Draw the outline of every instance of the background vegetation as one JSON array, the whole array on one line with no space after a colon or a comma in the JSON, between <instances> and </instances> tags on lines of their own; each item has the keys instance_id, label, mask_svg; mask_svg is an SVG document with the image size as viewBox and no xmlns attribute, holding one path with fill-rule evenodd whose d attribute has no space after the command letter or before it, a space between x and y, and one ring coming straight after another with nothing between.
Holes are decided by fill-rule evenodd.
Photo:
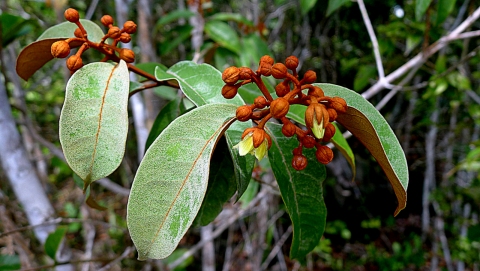
<instances>
[{"instance_id":1,"label":"background vegetation","mask_svg":"<svg viewBox=\"0 0 480 271\"><path fill-rule=\"evenodd\" d=\"M14 1L2 0L1 5L1 94L6 91L11 110L6 103L6 96L1 96L0 140L0 270L47 270L55 265L50 256L55 249L42 245L53 243L39 234L39 227L31 227L19 199L22 193L33 192L31 198L38 201L46 193L46 211L53 220L48 226L66 234L64 265L55 268L86 270L343 270L480 270L480 226L478 219L480 202L479 155L480 111L479 2L474 0L396 1L392 0L324 1L300 0L206 1L109 0L101 1ZM125 159L115 174L92 185L92 193L107 210L99 211L87 207L81 187L64 160L58 141L58 119L69 74L63 61L52 61L25 83L15 74L15 60L21 48L35 40L46 28L63 21L63 11L69 7L77 8L83 17L98 22L102 15L111 14L120 26L128 19L135 20L139 27L130 44L137 55L137 63L159 62L168 67L183 59L208 63L222 70L231 65L255 67L261 55L269 54L279 61L292 54L300 58L301 72L311 69L317 71L318 81L341 85L361 93L380 109L396 133L404 149L410 168L407 208L393 219L396 204L393 192L383 172L362 145L354 138L348 139L356 155L357 173L354 182L347 161L338 153L329 165L324 190L328 212L326 233L314 252L300 261L288 259L292 229L269 166L264 159L256 168L248 191L239 202L230 201L216 220L206 227L192 227L174 254L166 260L137 261L134 248L126 229L125 214L129 189L151 127L159 111L181 94L176 89L161 87L135 95L130 101L132 118ZM18 183L11 179L9 157L18 165L28 163L41 184L41 191L27 184L17 189ZM12 115L20 133L18 142L11 141L5 121ZM375 45L366 29L372 25L377 39L382 66L375 57ZM16 149L24 149L25 156L6 155ZM362 16L361 7L366 7L371 24ZM29 180L23 175L16 178Z\"/></svg>"}]
</instances>

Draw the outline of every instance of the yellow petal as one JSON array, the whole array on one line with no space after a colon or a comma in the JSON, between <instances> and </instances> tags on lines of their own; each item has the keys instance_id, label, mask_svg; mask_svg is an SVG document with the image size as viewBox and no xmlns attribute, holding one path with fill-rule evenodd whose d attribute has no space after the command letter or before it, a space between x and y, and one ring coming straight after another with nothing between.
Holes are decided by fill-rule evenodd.
<instances>
[{"instance_id":1,"label":"yellow petal","mask_svg":"<svg viewBox=\"0 0 480 271\"><path fill-rule=\"evenodd\" d=\"M316 138L321 139L324 137L325 130L323 126L323 117L320 123L319 124L316 118L314 118L313 121L313 127L311 128L312 132Z\"/></svg>"},{"instance_id":2,"label":"yellow petal","mask_svg":"<svg viewBox=\"0 0 480 271\"><path fill-rule=\"evenodd\" d=\"M247 134L235 147L238 147L240 156L244 156L249 153L250 153L254 150L252 133Z\"/></svg>"},{"instance_id":3,"label":"yellow petal","mask_svg":"<svg viewBox=\"0 0 480 271\"><path fill-rule=\"evenodd\" d=\"M255 156L258 160L259 160L263 159L267 152L268 148L268 141L269 140L265 139L264 140L260 145L259 147L254 150Z\"/></svg>"}]
</instances>

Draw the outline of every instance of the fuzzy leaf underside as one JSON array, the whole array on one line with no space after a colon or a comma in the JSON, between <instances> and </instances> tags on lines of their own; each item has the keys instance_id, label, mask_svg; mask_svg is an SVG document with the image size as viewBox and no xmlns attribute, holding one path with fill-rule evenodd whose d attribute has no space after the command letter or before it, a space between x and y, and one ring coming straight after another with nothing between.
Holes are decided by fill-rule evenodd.
<instances>
[{"instance_id":1,"label":"fuzzy leaf underside","mask_svg":"<svg viewBox=\"0 0 480 271\"><path fill-rule=\"evenodd\" d=\"M162 259L171 254L196 217L206 192L209 175L210 160L214 148L219 138L234 120L236 106L225 104L201 106L179 117L174 121L160 134L147 151L137 171L132 187L127 208L127 224L133 241L139 253L139 260L150 258Z\"/></svg>"},{"instance_id":2,"label":"fuzzy leaf underside","mask_svg":"<svg viewBox=\"0 0 480 271\"><path fill-rule=\"evenodd\" d=\"M128 69L125 62L121 61L118 65L107 63L92 63L85 66L76 72L67 83L65 99L60 118L60 140L67 161L72 169L85 182L85 188L92 182L107 176L117 168L123 158L128 129L128 112L127 107L128 103L129 83Z\"/></svg>"}]
</instances>

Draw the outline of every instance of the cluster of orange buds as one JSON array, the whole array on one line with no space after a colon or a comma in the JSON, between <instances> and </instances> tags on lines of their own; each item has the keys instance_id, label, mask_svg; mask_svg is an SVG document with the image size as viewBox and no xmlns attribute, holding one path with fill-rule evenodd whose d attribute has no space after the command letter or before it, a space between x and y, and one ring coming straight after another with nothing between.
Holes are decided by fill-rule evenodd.
<instances>
[{"instance_id":1,"label":"cluster of orange buds","mask_svg":"<svg viewBox=\"0 0 480 271\"><path fill-rule=\"evenodd\" d=\"M292 166L297 170L303 170L307 165L307 159L303 154L303 148L316 148L315 157L321 164L328 164L333 158L333 152L325 143L330 141L335 133L335 127L331 122L335 121L338 115L346 112L347 106L345 100L339 97L331 97L325 96L323 91L320 87L312 85L317 79L314 71L308 70L300 80L296 70L299 62L298 57L292 56L288 57L284 63L275 63L271 57L267 55L261 58L256 72L247 67L229 67L223 71L222 80L226 83L222 90L222 94L227 100L236 96L240 87L246 84L255 83L259 88L263 95L256 98L253 104L237 107L236 118L243 122L251 120L255 122L256 126L245 130L238 146L240 155L253 154L260 160L264 157L271 145L271 139L264 129L265 123L273 117L283 124L282 132L287 138L295 135L299 143L298 147L293 150ZM293 122L286 116L292 104L306 105L305 118L306 127ZM283 80L275 86L276 99L270 94L262 80L262 76L272 76L276 79Z\"/></svg>"},{"instance_id":2,"label":"cluster of orange buds","mask_svg":"<svg viewBox=\"0 0 480 271\"><path fill-rule=\"evenodd\" d=\"M68 58L66 62L67 68L73 73L84 65L81 56L84 52L90 48L94 48L106 56L102 61L112 60L117 62L121 59L128 63L134 62L135 58L135 55L133 51L129 49L117 47L118 43L127 43L131 41L131 37L130 34L136 33L137 25L132 21L125 22L122 29L113 25L113 18L109 15L104 15L101 19L101 23L110 29L98 43L89 40L88 35L80 20L78 11L72 8L68 8L64 13L65 19L70 22L75 23L77 27L74 32L74 38L70 38L54 42L51 47L51 54L56 58L65 58L70 55L70 52L72 44L81 44L79 50ZM109 38L113 39L113 43L108 45L105 41Z\"/></svg>"}]
</instances>

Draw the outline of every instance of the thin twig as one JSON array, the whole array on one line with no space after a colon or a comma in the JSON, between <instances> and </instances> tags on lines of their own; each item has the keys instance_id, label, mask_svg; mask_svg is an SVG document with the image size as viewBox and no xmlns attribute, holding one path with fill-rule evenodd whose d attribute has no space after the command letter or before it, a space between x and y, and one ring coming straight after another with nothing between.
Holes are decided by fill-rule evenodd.
<instances>
[{"instance_id":1,"label":"thin twig","mask_svg":"<svg viewBox=\"0 0 480 271\"><path fill-rule=\"evenodd\" d=\"M286 231L281 237L275 245L274 247L269 254L266 259L262 264L260 268L262 269L260 270L266 270L268 266L272 260L277 254L280 250L283 245L291 234L293 230L292 226L290 225Z\"/></svg>"},{"instance_id":2,"label":"thin twig","mask_svg":"<svg viewBox=\"0 0 480 271\"><path fill-rule=\"evenodd\" d=\"M111 267L127 257L130 253L134 251L136 249L132 246L130 246L125 249L125 250L120 256L109 263L103 267L97 270L100 271L105 271L110 270Z\"/></svg>"}]
</instances>

